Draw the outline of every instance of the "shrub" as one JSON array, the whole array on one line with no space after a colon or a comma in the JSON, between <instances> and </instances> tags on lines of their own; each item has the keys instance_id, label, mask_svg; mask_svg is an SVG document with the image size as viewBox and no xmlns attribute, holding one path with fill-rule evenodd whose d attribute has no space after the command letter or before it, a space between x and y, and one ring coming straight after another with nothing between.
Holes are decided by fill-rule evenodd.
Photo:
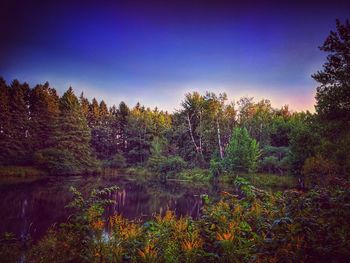
<instances>
[{"instance_id":1,"label":"shrub","mask_svg":"<svg viewBox=\"0 0 350 263\"><path fill-rule=\"evenodd\" d=\"M178 174L177 173L176 178L184 180L187 180L199 182L206 182L210 181L213 177L211 173L206 169L204 169L197 167L193 167L195 168L192 168L184 170Z\"/></svg>"},{"instance_id":2,"label":"shrub","mask_svg":"<svg viewBox=\"0 0 350 263\"><path fill-rule=\"evenodd\" d=\"M119 154L116 154L111 158L108 160L104 162L103 166L106 168L118 169L119 168L125 168L126 166L126 160L124 156L122 154L118 153Z\"/></svg>"},{"instance_id":3,"label":"shrub","mask_svg":"<svg viewBox=\"0 0 350 263\"><path fill-rule=\"evenodd\" d=\"M226 156L224 160L224 165L227 170L234 171L238 171L251 172L255 171L257 167L257 163L261 153L259 149L259 144L256 140L251 138L246 128L235 128L233 131L232 136L230 141L226 152Z\"/></svg>"},{"instance_id":4,"label":"shrub","mask_svg":"<svg viewBox=\"0 0 350 263\"><path fill-rule=\"evenodd\" d=\"M74 156L68 151L51 148L46 149L35 152L34 157L34 161L37 166L48 171L51 174L63 175L72 174L76 174L82 172L82 170L79 163L76 162Z\"/></svg>"},{"instance_id":5,"label":"shrub","mask_svg":"<svg viewBox=\"0 0 350 263\"><path fill-rule=\"evenodd\" d=\"M156 173L160 172L160 170L163 164L166 162L167 159L168 158L162 155L154 155L156 156L151 156L148 160L147 164L147 168L153 172L157 172Z\"/></svg>"},{"instance_id":6,"label":"shrub","mask_svg":"<svg viewBox=\"0 0 350 263\"><path fill-rule=\"evenodd\" d=\"M160 163L159 168L159 172L164 175L171 176L172 176L182 171L186 166L186 162L179 156L172 156L167 158L166 158L164 162Z\"/></svg>"},{"instance_id":7,"label":"shrub","mask_svg":"<svg viewBox=\"0 0 350 263\"><path fill-rule=\"evenodd\" d=\"M339 169L337 165L332 161L324 158L320 156L312 156L314 157L309 157L305 162L302 169L302 173L304 177L306 185L311 186L313 186L317 184L320 185L326 185L333 179L335 179L335 177L339 171Z\"/></svg>"},{"instance_id":8,"label":"shrub","mask_svg":"<svg viewBox=\"0 0 350 263\"><path fill-rule=\"evenodd\" d=\"M264 158L263 159L260 164L260 168L263 172L264 171L271 173L275 172L279 167L279 161L277 157L273 156L269 156Z\"/></svg>"}]
</instances>

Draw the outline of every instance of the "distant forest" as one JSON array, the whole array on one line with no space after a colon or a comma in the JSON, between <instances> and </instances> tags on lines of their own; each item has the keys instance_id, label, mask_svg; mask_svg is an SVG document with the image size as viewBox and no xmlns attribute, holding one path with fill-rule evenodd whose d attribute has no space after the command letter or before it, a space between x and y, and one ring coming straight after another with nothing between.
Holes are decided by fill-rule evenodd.
<instances>
[{"instance_id":1,"label":"distant forest","mask_svg":"<svg viewBox=\"0 0 350 263\"><path fill-rule=\"evenodd\" d=\"M209 92L202 94L195 92L185 94L179 110L173 113L147 108L139 103L132 108L122 102L117 106L109 106L103 101L94 98L90 102L82 93L78 98L70 87L60 98L54 88L47 83L30 88L27 83L21 83L16 79L9 85L0 78L0 163L4 165L33 165L55 174L94 173L105 167L116 168L139 165L143 166L150 165L150 161L163 160L172 160L188 167L196 167L211 168L216 175L228 169L240 171L260 171L281 174L292 173L302 178L306 176L321 178L321 179L349 174L350 162L350 75L349 22L342 24L337 20L337 32L332 32L320 49L328 53L327 60L322 69L312 76L319 84L316 96L316 113L302 112L291 112L287 106L277 109L272 107L269 100L254 101L253 98L242 98L235 103L229 100L225 94L216 94Z\"/></svg>"}]
</instances>

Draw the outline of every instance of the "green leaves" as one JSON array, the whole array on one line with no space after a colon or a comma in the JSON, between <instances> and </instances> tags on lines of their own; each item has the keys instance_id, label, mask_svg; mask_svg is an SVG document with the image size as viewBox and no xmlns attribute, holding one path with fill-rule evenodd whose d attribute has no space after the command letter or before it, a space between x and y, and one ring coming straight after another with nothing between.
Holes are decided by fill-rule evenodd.
<instances>
[{"instance_id":1,"label":"green leaves","mask_svg":"<svg viewBox=\"0 0 350 263\"><path fill-rule=\"evenodd\" d=\"M226 151L225 157L223 161L225 168L230 171L245 171L252 172L256 170L257 166L257 162L261 154L259 147L259 143L254 139L250 137L246 128L242 128L236 127L238 128L234 128L230 142Z\"/></svg>"}]
</instances>

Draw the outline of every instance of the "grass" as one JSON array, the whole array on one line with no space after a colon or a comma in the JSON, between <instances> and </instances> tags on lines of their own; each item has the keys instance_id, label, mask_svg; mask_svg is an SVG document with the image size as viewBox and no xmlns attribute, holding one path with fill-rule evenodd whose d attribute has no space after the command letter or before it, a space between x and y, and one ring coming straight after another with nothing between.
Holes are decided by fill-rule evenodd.
<instances>
[{"instance_id":1,"label":"grass","mask_svg":"<svg viewBox=\"0 0 350 263\"><path fill-rule=\"evenodd\" d=\"M293 188L297 187L297 181L295 177L291 175L282 175L284 176L274 174L262 173L253 173L251 174L240 174L240 176L246 178L253 185L259 188L268 189L284 189Z\"/></svg>"},{"instance_id":2,"label":"grass","mask_svg":"<svg viewBox=\"0 0 350 263\"><path fill-rule=\"evenodd\" d=\"M124 168L123 173L128 175L129 178L133 178L133 177L138 180L144 180L142 181L149 180L150 180L154 178L154 176L147 168L140 166L134 166L132 167Z\"/></svg>"},{"instance_id":3,"label":"grass","mask_svg":"<svg viewBox=\"0 0 350 263\"><path fill-rule=\"evenodd\" d=\"M30 166L0 166L0 177L22 177L20 178L29 177L44 176L48 174L44 171L34 167Z\"/></svg>"},{"instance_id":4,"label":"grass","mask_svg":"<svg viewBox=\"0 0 350 263\"><path fill-rule=\"evenodd\" d=\"M188 169L184 170L176 175L175 178L175 179L192 181L195 182L208 182L210 181L212 177L208 169L194 168L190 169Z\"/></svg>"}]
</instances>

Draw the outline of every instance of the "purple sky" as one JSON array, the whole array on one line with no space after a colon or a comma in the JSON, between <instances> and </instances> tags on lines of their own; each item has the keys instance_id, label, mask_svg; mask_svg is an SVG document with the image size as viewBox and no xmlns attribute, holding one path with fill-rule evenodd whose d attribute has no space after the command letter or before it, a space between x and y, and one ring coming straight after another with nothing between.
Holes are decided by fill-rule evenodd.
<instances>
[{"instance_id":1,"label":"purple sky","mask_svg":"<svg viewBox=\"0 0 350 263\"><path fill-rule=\"evenodd\" d=\"M317 48L334 28L336 18L350 18L350 1L302 1L307 3L292 1L245 1L245 5L233 3L238 1L96 1L83 0L37 1L2 0L0 4L0 74L9 82L15 78L33 85L47 81L61 93L71 85L78 95L82 90L90 98L104 99L109 105L125 100L131 107L138 101L146 105L172 111L179 106L184 94L190 91L204 91L226 92L232 100L244 96L252 96L257 99L268 98L276 108L286 103L294 110L313 110L314 95L317 84L309 76L321 67L326 57Z\"/></svg>"}]
</instances>

